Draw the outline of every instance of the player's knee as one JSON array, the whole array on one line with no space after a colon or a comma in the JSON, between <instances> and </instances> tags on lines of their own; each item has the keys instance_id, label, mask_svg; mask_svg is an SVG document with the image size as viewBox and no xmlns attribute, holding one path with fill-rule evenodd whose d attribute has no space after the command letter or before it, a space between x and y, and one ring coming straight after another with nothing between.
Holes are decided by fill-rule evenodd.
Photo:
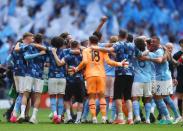
<instances>
[{"instance_id":1,"label":"player's knee","mask_svg":"<svg viewBox=\"0 0 183 131\"><path fill-rule=\"evenodd\" d=\"M150 97L146 97L145 99L145 103L147 103L151 102L152 98Z\"/></svg>"},{"instance_id":2,"label":"player's knee","mask_svg":"<svg viewBox=\"0 0 183 131\"><path fill-rule=\"evenodd\" d=\"M106 95L102 92L98 94L99 99L106 97L104 96Z\"/></svg>"},{"instance_id":3,"label":"player's knee","mask_svg":"<svg viewBox=\"0 0 183 131\"><path fill-rule=\"evenodd\" d=\"M58 94L58 98L63 98L65 96L62 94Z\"/></svg>"},{"instance_id":4,"label":"player's knee","mask_svg":"<svg viewBox=\"0 0 183 131\"><path fill-rule=\"evenodd\" d=\"M89 95L89 99L95 99L96 95L94 93L90 93Z\"/></svg>"},{"instance_id":5,"label":"player's knee","mask_svg":"<svg viewBox=\"0 0 183 131\"><path fill-rule=\"evenodd\" d=\"M135 96L137 97L132 97L132 101L137 101L135 100L139 101L139 97Z\"/></svg>"}]
</instances>

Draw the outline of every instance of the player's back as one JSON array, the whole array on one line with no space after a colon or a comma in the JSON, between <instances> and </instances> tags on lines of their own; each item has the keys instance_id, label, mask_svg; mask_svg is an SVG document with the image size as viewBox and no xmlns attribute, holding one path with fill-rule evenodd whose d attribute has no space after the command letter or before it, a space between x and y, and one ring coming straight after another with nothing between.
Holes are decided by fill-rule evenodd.
<instances>
[{"instance_id":1,"label":"player's back","mask_svg":"<svg viewBox=\"0 0 183 131\"><path fill-rule=\"evenodd\" d=\"M45 59L45 55L40 55L31 59L27 59L27 75L33 77L38 78L42 78L44 66ZM40 52L40 50L35 47L31 45L28 45L27 49L24 54L24 56L28 56L34 54L36 54Z\"/></svg>"},{"instance_id":2,"label":"player's back","mask_svg":"<svg viewBox=\"0 0 183 131\"><path fill-rule=\"evenodd\" d=\"M90 77L95 76L105 77L105 69L104 67L105 55L109 55L108 54L100 51L96 51L91 49L92 48L88 48L84 50L83 53L83 59L88 62L86 62L85 74L86 78Z\"/></svg>"},{"instance_id":3,"label":"player's back","mask_svg":"<svg viewBox=\"0 0 183 131\"><path fill-rule=\"evenodd\" d=\"M153 75L152 69L152 65L153 63L149 61L143 61L136 59L134 61L134 66L135 68L134 73L135 71L134 81L137 82L151 82L152 78L152 73Z\"/></svg>"},{"instance_id":4,"label":"player's back","mask_svg":"<svg viewBox=\"0 0 183 131\"><path fill-rule=\"evenodd\" d=\"M27 64L24 58L23 54L25 51L27 47L27 46L22 43L21 42L19 46L21 47L21 48L19 52L14 51L12 52L12 56L13 64L14 62L13 68L15 75L21 76L25 76L27 65Z\"/></svg>"},{"instance_id":5,"label":"player's back","mask_svg":"<svg viewBox=\"0 0 183 131\"><path fill-rule=\"evenodd\" d=\"M52 51L50 51L52 50L48 51L49 60L50 64L49 71L49 78L64 78L65 76L65 66L57 66L57 64L54 58ZM61 59L64 57L64 51L61 49L57 49L57 52L56 52L60 60Z\"/></svg>"},{"instance_id":6,"label":"player's back","mask_svg":"<svg viewBox=\"0 0 183 131\"><path fill-rule=\"evenodd\" d=\"M167 80L171 79L171 74L169 70L169 65L168 61L165 62L160 64L158 63L154 63L156 70L156 80ZM162 57L163 57L164 53L164 50L161 48L157 49L154 53L154 55L150 56L155 58Z\"/></svg>"},{"instance_id":7,"label":"player's back","mask_svg":"<svg viewBox=\"0 0 183 131\"><path fill-rule=\"evenodd\" d=\"M68 68L75 66L73 67L75 67L79 65L82 60L82 56L79 54L68 53L64 58L65 60L66 65L67 63ZM73 75L67 74L67 77L66 78L68 82L74 82L78 80L84 81L83 80L82 70L78 72Z\"/></svg>"}]
</instances>

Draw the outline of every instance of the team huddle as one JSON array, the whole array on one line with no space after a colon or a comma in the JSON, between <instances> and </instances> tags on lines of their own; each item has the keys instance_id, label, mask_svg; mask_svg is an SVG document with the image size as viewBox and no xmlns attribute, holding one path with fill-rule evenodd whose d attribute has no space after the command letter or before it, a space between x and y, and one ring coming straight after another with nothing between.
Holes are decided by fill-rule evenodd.
<instances>
[{"instance_id":1,"label":"team huddle","mask_svg":"<svg viewBox=\"0 0 183 131\"><path fill-rule=\"evenodd\" d=\"M108 42L102 42L102 35L99 31L102 26L105 22L107 18L102 18L100 25L89 39L81 43L73 39L71 35L66 32L52 38L48 45L43 44L43 36L40 34L25 33L20 41L17 42L8 60L13 66L13 70L15 86L18 93L10 120L12 123L28 121L32 123L38 123L37 116L42 94L44 90L44 77L46 68L48 71L48 92L50 99L51 114L49 116L54 123L58 124L63 122L68 123L76 123L76 124L88 122L89 112L91 113L91 123L98 123L97 115L101 112L101 123L124 124L138 124L142 122L149 124L155 122L155 118L154 114L156 107L159 113L159 124L175 124L182 121L182 118L175 103L171 97L175 94L175 89L180 99L182 99L183 87L181 80L182 78L177 77L177 81L174 75L174 69L182 66L183 59L181 51L172 56L173 45L169 43L164 46L161 45L160 39L156 36L149 38L142 36L137 36L133 41L133 36L129 34L126 30L120 30L118 36L111 36ZM33 110L32 115L29 119L30 97L33 96ZM72 104L77 103L77 111L76 118L73 114ZM112 99L111 112L109 109L109 100ZM173 119L170 114L168 106L173 111ZM183 39L179 43L183 50ZM143 102L143 106L139 106L141 98ZM144 108L145 118L144 118L141 107ZM178 77L180 72L178 71Z\"/></svg>"}]
</instances>

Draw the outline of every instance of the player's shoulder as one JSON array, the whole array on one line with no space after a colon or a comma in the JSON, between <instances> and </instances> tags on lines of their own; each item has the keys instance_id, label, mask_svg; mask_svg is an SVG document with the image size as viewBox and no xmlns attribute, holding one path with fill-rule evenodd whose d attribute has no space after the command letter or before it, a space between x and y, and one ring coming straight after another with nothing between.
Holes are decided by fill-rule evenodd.
<instances>
[{"instance_id":1,"label":"player's shoulder","mask_svg":"<svg viewBox=\"0 0 183 131\"><path fill-rule=\"evenodd\" d=\"M102 42L104 43L98 43L98 46L101 47L105 47L110 43L106 43Z\"/></svg>"},{"instance_id":2,"label":"player's shoulder","mask_svg":"<svg viewBox=\"0 0 183 131\"><path fill-rule=\"evenodd\" d=\"M127 45L129 48L135 48L135 44L131 42L128 42Z\"/></svg>"},{"instance_id":3,"label":"player's shoulder","mask_svg":"<svg viewBox=\"0 0 183 131\"><path fill-rule=\"evenodd\" d=\"M60 49L63 54L64 52L64 55L66 55L70 53L70 48L66 48L64 49Z\"/></svg>"},{"instance_id":4,"label":"player's shoulder","mask_svg":"<svg viewBox=\"0 0 183 131\"><path fill-rule=\"evenodd\" d=\"M123 46L125 44L120 41L119 41L115 43L114 42L113 47L116 51L117 50Z\"/></svg>"},{"instance_id":5,"label":"player's shoulder","mask_svg":"<svg viewBox=\"0 0 183 131\"><path fill-rule=\"evenodd\" d=\"M23 53L28 51L28 53L31 49L32 51L32 47L29 43L28 45L23 43L21 43L20 46L20 52Z\"/></svg>"},{"instance_id":6,"label":"player's shoulder","mask_svg":"<svg viewBox=\"0 0 183 131\"><path fill-rule=\"evenodd\" d=\"M88 53L86 52L91 52L91 48L88 47L84 49L83 48L83 52Z\"/></svg>"},{"instance_id":7,"label":"player's shoulder","mask_svg":"<svg viewBox=\"0 0 183 131\"><path fill-rule=\"evenodd\" d=\"M114 45L121 45L125 44L121 41L118 41L113 44Z\"/></svg>"},{"instance_id":8,"label":"player's shoulder","mask_svg":"<svg viewBox=\"0 0 183 131\"><path fill-rule=\"evenodd\" d=\"M164 49L161 47L160 47L154 52L157 54L164 54Z\"/></svg>"}]
</instances>

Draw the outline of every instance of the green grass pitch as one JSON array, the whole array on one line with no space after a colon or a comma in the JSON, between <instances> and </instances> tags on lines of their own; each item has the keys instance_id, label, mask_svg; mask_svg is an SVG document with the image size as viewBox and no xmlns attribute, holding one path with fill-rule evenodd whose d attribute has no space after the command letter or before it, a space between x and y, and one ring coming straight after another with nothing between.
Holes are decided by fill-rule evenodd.
<instances>
[{"instance_id":1,"label":"green grass pitch","mask_svg":"<svg viewBox=\"0 0 183 131\"><path fill-rule=\"evenodd\" d=\"M0 131L183 131L183 127L181 127L181 125L182 123L175 125L162 125L154 124L148 125L144 124L134 125L115 125L109 124L111 125L103 124L95 124L97 125L89 124L69 124L71 125L66 124L62 124L56 125L51 123L51 122L48 118L48 114L50 113L48 109L45 110L41 109L40 111L39 109L38 116L39 124L34 125L32 124L24 123L26 124L17 124L7 123L2 116L2 115L4 111L2 110L0 110L0 115L1 113L0 120Z\"/></svg>"}]
</instances>

